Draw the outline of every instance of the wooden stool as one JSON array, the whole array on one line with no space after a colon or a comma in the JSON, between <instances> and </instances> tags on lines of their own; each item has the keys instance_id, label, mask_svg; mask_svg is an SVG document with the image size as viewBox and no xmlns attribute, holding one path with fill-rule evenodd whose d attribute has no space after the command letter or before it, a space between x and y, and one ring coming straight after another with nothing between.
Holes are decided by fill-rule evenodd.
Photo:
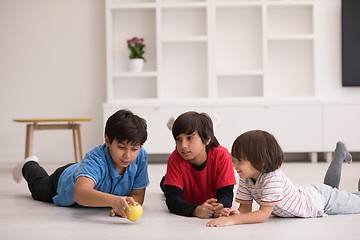
<instances>
[{"instance_id":1,"label":"wooden stool","mask_svg":"<svg viewBox=\"0 0 360 240\"><path fill-rule=\"evenodd\" d=\"M87 121L91 121L93 118L66 118L62 119L14 119L15 122L27 122L26 135L25 158L26 158L32 155L33 141L33 134L34 130L44 130L65 129L71 129L73 132L75 159L76 162L80 162L84 156L84 152L83 148L82 137L81 125L74 122ZM68 123L55 124L53 122L66 122ZM38 124L40 123L47 123L45 124Z\"/></svg>"}]
</instances>

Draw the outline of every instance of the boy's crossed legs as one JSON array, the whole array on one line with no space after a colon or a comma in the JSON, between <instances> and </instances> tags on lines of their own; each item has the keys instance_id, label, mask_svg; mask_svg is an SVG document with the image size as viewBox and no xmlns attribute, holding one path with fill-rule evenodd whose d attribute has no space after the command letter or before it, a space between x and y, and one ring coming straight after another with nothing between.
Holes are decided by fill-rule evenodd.
<instances>
[{"instance_id":1,"label":"boy's crossed legs","mask_svg":"<svg viewBox=\"0 0 360 240\"><path fill-rule=\"evenodd\" d=\"M345 144L341 142L337 142L336 147L332 161L329 166L324 179L324 184L331 186L331 187L339 189L339 185L341 177L342 165L345 160L349 165L352 161L352 157L351 155L346 148Z\"/></svg>"},{"instance_id":2,"label":"boy's crossed legs","mask_svg":"<svg viewBox=\"0 0 360 240\"><path fill-rule=\"evenodd\" d=\"M325 185L321 184L315 184L313 185L321 194L323 196L324 212L331 215L336 214L343 214L360 213L360 196L359 192L355 193L350 193L343 191L338 190L341 176L342 165L344 161L350 164L352 161L352 157L346 148L343 142L338 142L335 149L333 158L325 175L324 182Z\"/></svg>"}]
</instances>

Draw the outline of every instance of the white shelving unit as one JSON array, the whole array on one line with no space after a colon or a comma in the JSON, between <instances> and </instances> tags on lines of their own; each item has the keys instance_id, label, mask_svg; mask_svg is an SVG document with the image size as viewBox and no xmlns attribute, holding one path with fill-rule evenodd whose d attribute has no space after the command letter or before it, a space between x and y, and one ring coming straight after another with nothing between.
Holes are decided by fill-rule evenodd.
<instances>
[{"instance_id":1,"label":"white shelving unit","mask_svg":"<svg viewBox=\"0 0 360 240\"><path fill-rule=\"evenodd\" d=\"M165 124L169 118L190 110L218 114L224 121L216 134L222 145L229 148L237 135L246 130L260 128L271 131L278 138L286 152L314 152L329 151L328 144L324 142L324 137L333 132L323 132L332 127L331 121L324 119L324 108L327 116L334 115L331 107L324 107L324 102L317 97L317 85L315 77L315 48L314 17L315 1L311 0L106 0L107 70L107 101L104 105L104 120L119 108L127 108L145 118L148 122L149 136L145 146L149 153L170 153L174 148L174 142L170 133ZM144 38L146 47L144 71L140 73L132 73L127 71L128 52L126 41L135 36ZM313 160L317 161L314 153Z\"/></svg>"},{"instance_id":2,"label":"white shelving unit","mask_svg":"<svg viewBox=\"0 0 360 240\"><path fill-rule=\"evenodd\" d=\"M106 0L107 20L108 74L107 82L108 90L108 103L130 99L156 99L160 101L169 99L202 98L216 99L221 98L311 96L315 96L314 64L313 1L289 0L279 1L269 0L136 0ZM147 60L144 73L129 75L127 71L127 56L128 52L125 41L133 36L145 37ZM128 87L133 81L140 92L134 95L123 94L119 86Z\"/></svg>"},{"instance_id":3,"label":"white shelving unit","mask_svg":"<svg viewBox=\"0 0 360 240\"><path fill-rule=\"evenodd\" d=\"M108 77L107 103L122 102L131 99L153 99L162 101L192 98L220 99L255 97L315 96L313 49L314 44L313 23L313 1L289 0L282 1L260 0L153 0L108 0L106 5L107 17ZM127 51L126 40L134 36L143 37L147 45L145 69L143 73L131 74L127 72ZM124 88L136 85L138 93L120 91Z\"/></svg>"}]
</instances>

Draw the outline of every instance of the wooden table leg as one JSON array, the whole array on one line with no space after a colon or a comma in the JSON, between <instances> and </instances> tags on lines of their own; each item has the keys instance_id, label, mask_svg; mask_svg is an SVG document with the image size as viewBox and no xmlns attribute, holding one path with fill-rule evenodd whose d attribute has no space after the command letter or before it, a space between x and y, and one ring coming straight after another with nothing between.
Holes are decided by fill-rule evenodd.
<instances>
[{"instance_id":1,"label":"wooden table leg","mask_svg":"<svg viewBox=\"0 0 360 240\"><path fill-rule=\"evenodd\" d=\"M82 131L81 124L77 124L78 141L79 150L80 160L81 161L84 157L85 156L84 151L83 142L82 135Z\"/></svg>"},{"instance_id":2,"label":"wooden table leg","mask_svg":"<svg viewBox=\"0 0 360 240\"><path fill-rule=\"evenodd\" d=\"M78 129L77 124L73 124L72 128L73 132L74 145L75 161L77 162L81 161L80 156L79 148L79 144Z\"/></svg>"},{"instance_id":3,"label":"wooden table leg","mask_svg":"<svg viewBox=\"0 0 360 240\"><path fill-rule=\"evenodd\" d=\"M26 158L32 155L33 141L33 137L34 125L32 124L27 124L26 133L26 139L25 154L25 158Z\"/></svg>"}]
</instances>

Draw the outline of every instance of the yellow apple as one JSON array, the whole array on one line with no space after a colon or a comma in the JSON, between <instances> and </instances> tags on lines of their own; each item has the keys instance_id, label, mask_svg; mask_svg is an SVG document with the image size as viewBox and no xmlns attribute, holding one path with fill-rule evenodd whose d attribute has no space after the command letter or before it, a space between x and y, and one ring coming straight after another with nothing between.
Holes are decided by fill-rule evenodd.
<instances>
[{"instance_id":1,"label":"yellow apple","mask_svg":"<svg viewBox=\"0 0 360 240\"><path fill-rule=\"evenodd\" d=\"M138 220L142 215L143 214L143 210L142 206L138 203L136 201L136 206L133 206L133 204L129 203L129 208L130 206L131 211L127 211L126 209L127 220L128 218L129 220L134 222Z\"/></svg>"}]
</instances>

